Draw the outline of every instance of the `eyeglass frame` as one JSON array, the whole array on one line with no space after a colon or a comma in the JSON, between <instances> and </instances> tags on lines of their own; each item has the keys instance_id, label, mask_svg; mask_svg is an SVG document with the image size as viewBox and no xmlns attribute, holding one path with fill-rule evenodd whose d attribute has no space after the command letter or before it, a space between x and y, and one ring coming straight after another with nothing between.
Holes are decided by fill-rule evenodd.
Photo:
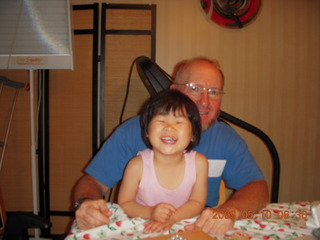
<instances>
[{"instance_id":1,"label":"eyeglass frame","mask_svg":"<svg viewBox=\"0 0 320 240\"><path fill-rule=\"evenodd\" d=\"M199 96L203 95L203 94L206 89L209 98L215 100L220 100L223 94L226 94L221 89L217 88L206 88L201 85L202 84L190 83L182 84L176 83L172 83L179 86L183 86L187 87L188 90L187 91L193 96ZM192 91L192 87L196 87L200 89L200 91L198 95L196 92ZM217 94L213 94L215 93L211 91L213 90L217 92Z\"/></svg>"}]
</instances>

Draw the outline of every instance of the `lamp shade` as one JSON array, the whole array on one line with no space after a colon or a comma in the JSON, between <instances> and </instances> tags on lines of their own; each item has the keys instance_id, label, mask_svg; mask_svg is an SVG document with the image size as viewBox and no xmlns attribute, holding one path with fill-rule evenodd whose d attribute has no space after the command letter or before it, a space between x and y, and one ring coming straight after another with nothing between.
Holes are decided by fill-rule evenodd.
<instances>
[{"instance_id":1,"label":"lamp shade","mask_svg":"<svg viewBox=\"0 0 320 240\"><path fill-rule=\"evenodd\" d=\"M172 80L171 76L168 74L161 68L149 58L144 56L140 56L135 60L138 73L140 77L146 88L151 96L156 96L156 95L164 90L169 88L173 81Z\"/></svg>"}]
</instances>

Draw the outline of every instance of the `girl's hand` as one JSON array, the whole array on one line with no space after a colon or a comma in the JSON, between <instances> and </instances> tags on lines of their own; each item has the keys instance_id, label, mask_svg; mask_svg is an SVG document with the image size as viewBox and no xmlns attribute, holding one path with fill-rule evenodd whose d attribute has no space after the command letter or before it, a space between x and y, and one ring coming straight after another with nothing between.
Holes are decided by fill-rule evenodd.
<instances>
[{"instance_id":1,"label":"girl's hand","mask_svg":"<svg viewBox=\"0 0 320 240\"><path fill-rule=\"evenodd\" d=\"M166 223L176 211L176 209L173 205L166 203L161 203L153 207L153 209L151 213L151 219L161 223Z\"/></svg>"},{"instance_id":2,"label":"girl's hand","mask_svg":"<svg viewBox=\"0 0 320 240\"><path fill-rule=\"evenodd\" d=\"M170 229L170 228L174 223L174 221L168 221L164 223L159 222L154 220L150 220L144 224L144 233L164 232Z\"/></svg>"}]
</instances>

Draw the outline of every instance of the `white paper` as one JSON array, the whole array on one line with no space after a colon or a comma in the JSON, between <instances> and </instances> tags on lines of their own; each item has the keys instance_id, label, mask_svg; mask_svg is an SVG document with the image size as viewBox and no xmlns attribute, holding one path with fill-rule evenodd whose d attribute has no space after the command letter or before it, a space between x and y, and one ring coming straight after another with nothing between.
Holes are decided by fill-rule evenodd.
<instances>
[{"instance_id":1,"label":"white paper","mask_svg":"<svg viewBox=\"0 0 320 240\"><path fill-rule=\"evenodd\" d=\"M307 227L312 228L319 228L320 226L320 203L319 205L312 207L312 215L311 215L306 223Z\"/></svg>"},{"instance_id":2,"label":"white paper","mask_svg":"<svg viewBox=\"0 0 320 240\"><path fill-rule=\"evenodd\" d=\"M209 171L208 176L211 177L220 177L222 175L226 162L226 160L222 159L209 159Z\"/></svg>"}]
</instances>

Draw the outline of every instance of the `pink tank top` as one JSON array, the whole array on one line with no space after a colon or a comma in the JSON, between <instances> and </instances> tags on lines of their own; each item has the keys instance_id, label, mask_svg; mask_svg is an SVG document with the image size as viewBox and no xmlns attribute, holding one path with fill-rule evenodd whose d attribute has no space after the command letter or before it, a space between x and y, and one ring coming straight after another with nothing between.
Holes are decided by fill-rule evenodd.
<instances>
[{"instance_id":1,"label":"pink tank top","mask_svg":"<svg viewBox=\"0 0 320 240\"><path fill-rule=\"evenodd\" d=\"M184 204L188 201L194 184L196 180L196 176L195 159L196 151L191 151L184 154L185 158L185 171L184 176L182 182L178 188L172 190L168 189L161 186L158 181L155 172L153 159L154 153L151 149L146 149L138 153L138 155L141 155L143 160L143 168L142 177L139 185L138 190L136 197L136 201L141 204L147 206L154 206L160 203L169 203L178 208Z\"/></svg>"}]
</instances>

